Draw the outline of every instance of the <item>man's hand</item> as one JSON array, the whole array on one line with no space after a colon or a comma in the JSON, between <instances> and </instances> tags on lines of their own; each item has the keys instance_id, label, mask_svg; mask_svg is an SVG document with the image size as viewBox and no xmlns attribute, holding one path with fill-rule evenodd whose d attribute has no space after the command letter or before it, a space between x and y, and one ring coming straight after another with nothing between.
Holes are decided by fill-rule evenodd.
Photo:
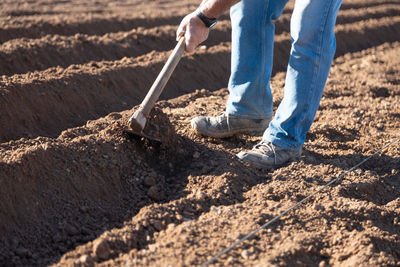
<instances>
[{"instance_id":1,"label":"man's hand","mask_svg":"<svg viewBox=\"0 0 400 267\"><path fill-rule=\"evenodd\" d=\"M195 11L184 18L180 24L177 31L177 41L183 36L185 37L186 49L187 52L193 52L197 46L208 38L209 30L205 25L201 19L197 16ZM222 14L226 10L236 3L241 0L203 0L200 7L202 13L206 16L210 18L216 18Z\"/></svg>"},{"instance_id":2,"label":"man's hand","mask_svg":"<svg viewBox=\"0 0 400 267\"><path fill-rule=\"evenodd\" d=\"M185 17L180 24L177 31L177 41L183 36L185 37L186 51L189 52L193 52L198 45L207 39L209 34L209 30L197 15L193 12Z\"/></svg>"}]
</instances>

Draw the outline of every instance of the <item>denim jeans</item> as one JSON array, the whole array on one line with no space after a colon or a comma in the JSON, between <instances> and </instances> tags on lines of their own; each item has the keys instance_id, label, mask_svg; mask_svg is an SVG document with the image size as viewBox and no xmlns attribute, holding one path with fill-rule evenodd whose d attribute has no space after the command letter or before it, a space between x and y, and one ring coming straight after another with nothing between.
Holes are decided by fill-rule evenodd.
<instances>
[{"instance_id":1,"label":"denim jeans","mask_svg":"<svg viewBox=\"0 0 400 267\"><path fill-rule=\"evenodd\" d=\"M269 141L278 146L290 150L299 150L305 141L305 136L312 124L320 101L334 55L336 46L334 27L341 0L296 0L290 24L292 44L285 82L284 96L273 119L263 135L263 140ZM255 119L270 118L273 114L273 100L269 81L272 73L274 36L275 30L274 20L278 19L282 12L287 0L243 0L231 7L232 37L231 74L229 82L229 97L226 109L227 113L236 116Z\"/></svg>"}]
</instances>

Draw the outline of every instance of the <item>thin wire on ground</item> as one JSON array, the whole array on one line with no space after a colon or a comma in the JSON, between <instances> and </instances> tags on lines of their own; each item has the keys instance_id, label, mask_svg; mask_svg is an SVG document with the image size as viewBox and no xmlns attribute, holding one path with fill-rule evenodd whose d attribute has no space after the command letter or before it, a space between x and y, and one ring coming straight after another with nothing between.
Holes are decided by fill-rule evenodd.
<instances>
[{"instance_id":1,"label":"thin wire on ground","mask_svg":"<svg viewBox=\"0 0 400 267\"><path fill-rule=\"evenodd\" d=\"M370 159L376 155L383 151L388 147L394 144L400 140L400 136L389 143L351 168L347 170L339 176L321 187L317 190L300 201L296 203L286 210L282 212L278 215L260 227L251 232L235 242L230 246L226 248L208 260L204 262L199 266L203 267L210 264L220 257L228 252L244 241L250 238L263 229L264 229L276 221L280 219L291 211L298 207L323 190L334 183L342 179L347 173L351 172L356 169Z\"/></svg>"}]
</instances>

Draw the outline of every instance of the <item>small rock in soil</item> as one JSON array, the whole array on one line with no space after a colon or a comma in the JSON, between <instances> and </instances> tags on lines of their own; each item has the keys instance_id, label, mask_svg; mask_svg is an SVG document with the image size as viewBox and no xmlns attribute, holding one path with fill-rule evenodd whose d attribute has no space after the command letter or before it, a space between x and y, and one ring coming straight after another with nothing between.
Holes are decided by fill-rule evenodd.
<instances>
[{"instance_id":1,"label":"small rock in soil","mask_svg":"<svg viewBox=\"0 0 400 267\"><path fill-rule=\"evenodd\" d=\"M315 203L313 206L313 207L315 210L319 210L322 211L326 209L320 204Z\"/></svg>"},{"instance_id":2,"label":"small rock in soil","mask_svg":"<svg viewBox=\"0 0 400 267\"><path fill-rule=\"evenodd\" d=\"M162 228L162 223L159 221L155 221L154 220L153 225L156 229L156 230L161 231L163 227Z\"/></svg>"},{"instance_id":3,"label":"small rock in soil","mask_svg":"<svg viewBox=\"0 0 400 267\"><path fill-rule=\"evenodd\" d=\"M151 186L148 191L147 194L150 198L156 201L158 201L164 199L164 194L160 188L158 186L154 185L155 186Z\"/></svg>"},{"instance_id":4,"label":"small rock in soil","mask_svg":"<svg viewBox=\"0 0 400 267\"><path fill-rule=\"evenodd\" d=\"M67 224L65 228L66 231L68 235L73 236L78 234L78 230L73 226L69 224Z\"/></svg>"},{"instance_id":5,"label":"small rock in soil","mask_svg":"<svg viewBox=\"0 0 400 267\"><path fill-rule=\"evenodd\" d=\"M108 243L106 239L100 238L101 239L96 240L93 245L93 252L98 258L103 260L107 259L110 254L110 248Z\"/></svg>"},{"instance_id":6,"label":"small rock in soil","mask_svg":"<svg viewBox=\"0 0 400 267\"><path fill-rule=\"evenodd\" d=\"M247 260L248 258L249 260L250 252L247 250L243 250L241 254L242 257Z\"/></svg>"},{"instance_id":7,"label":"small rock in soil","mask_svg":"<svg viewBox=\"0 0 400 267\"><path fill-rule=\"evenodd\" d=\"M145 177L143 182L145 186L150 187L156 184L157 180L156 182L156 177L152 175L147 176Z\"/></svg>"},{"instance_id":8,"label":"small rock in soil","mask_svg":"<svg viewBox=\"0 0 400 267\"><path fill-rule=\"evenodd\" d=\"M200 190L198 190L195 195L196 199L199 200L204 200L206 198L206 194Z\"/></svg>"},{"instance_id":9,"label":"small rock in soil","mask_svg":"<svg viewBox=\"0 0 400 267\"><path fill-rule=\"evenodd\" d=\"M83 264L90 264L92 260L90 256L88 255L83 255L79 258L79 262Z\"/></svg>"},{"instance_id":10,"label":"small rock in soil","mask_svg":"<svg viewBox=\"0 0 400 267\"><path fill-rule=\"evenodd\" d=\"M167 231L168 232L172 231L175 227L175 224L173 223L169 223L171 224L168 224L166 232Z\"/></svg>"}]
</instances>

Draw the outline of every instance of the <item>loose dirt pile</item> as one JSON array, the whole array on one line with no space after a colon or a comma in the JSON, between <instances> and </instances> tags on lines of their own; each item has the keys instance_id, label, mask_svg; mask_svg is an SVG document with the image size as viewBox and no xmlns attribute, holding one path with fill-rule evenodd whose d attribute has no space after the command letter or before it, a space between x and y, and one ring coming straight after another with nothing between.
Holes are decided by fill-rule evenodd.
<instances>
[{"instance_id":1,"label":"loose dirt pile","mask_svg":"<svg viewBox=\"0 0 400 267\"><path fill-rule=\"evenodd\" d=\"M177 134L170 134L170 142L156 142L131 136L124 131L133 106L141 101L174 46L174 31L182 16L198 6L190 1L51 1L40 0L28 2L8 1L0 3L0 57L5 63L0 66L0 102L3 108L0 117L0 265L39 266L51 265L158 266L198 265L353 166L400 134L400 38L400 4L395 1L344 1L336 29L338 50L316 119L308 135L301 160L270 172L251 169L236 159L235 154L243 149L249 149L261 139L246 135L220 140L198 136L190 128L190 119L196 115L217 115L223 111L227 97L226 81L229 75L230 26L227 16L220 22L207 43L194 53L185 56L172 77L158 106L161 111L155 118L172 124ZM301 207L216 261L217 266L236 265L389 266L400 265L400 145L396 144L346 176L342 182L321 193ZM272 83L275 107L283 97L284 73L290 41L288 24L293 3L289 4L277 25L275 73Z\"/></svg>"}]
</instances>

